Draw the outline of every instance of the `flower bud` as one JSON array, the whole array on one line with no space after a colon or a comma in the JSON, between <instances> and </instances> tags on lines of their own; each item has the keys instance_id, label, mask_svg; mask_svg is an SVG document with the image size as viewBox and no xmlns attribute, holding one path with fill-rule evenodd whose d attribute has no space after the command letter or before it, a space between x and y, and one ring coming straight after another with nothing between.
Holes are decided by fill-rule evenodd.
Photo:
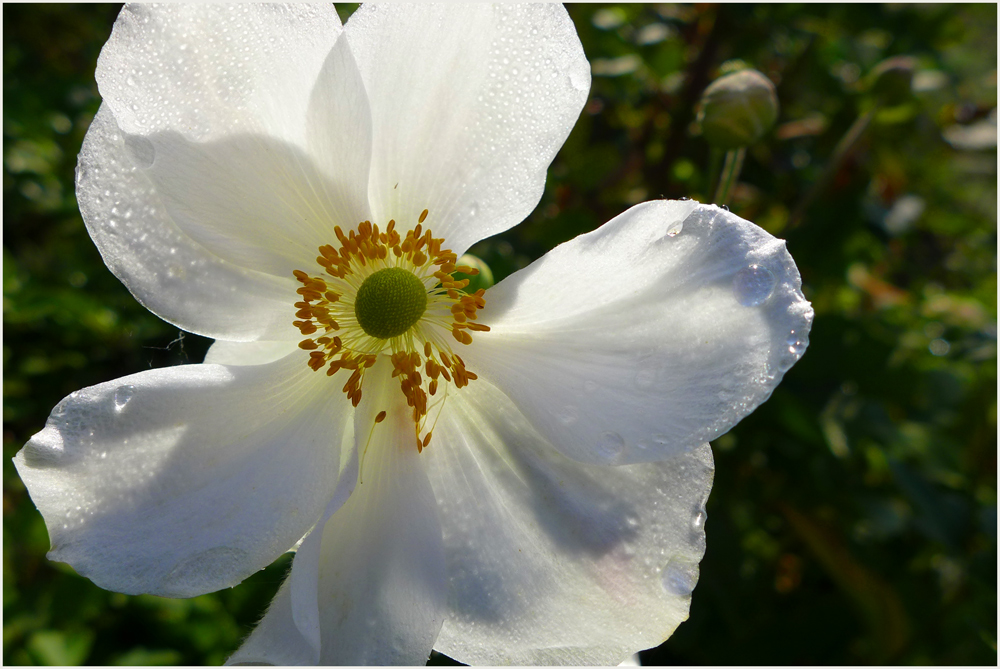
<instances>
[{"instance_id":1,"label":"flower bud","mask_svg":"<svg viewBox=\"0 0 1000 669\"><path fill-rule=\"evenodd\" d=\"M468 267L478 270L478 274L470 276L460 272L453 273L453 277L458 280L467 279L471 282L464 290L471 295L481 288L486 290L494 284L494 278L490 267L481 259L471 254L465 254L458 259L456 265Z\"/></svg>"},{"instance_id":2,"label":"flower bud","mask_svg":"<svg viewBox=\"0 0 1000 669\"><path fill-rule=\"evenodd\" d=\"M725 150L730 150L750 145L759 140L774 124L778 115L778 101L773 83L757 70L747 69L720 77L706 88L699 103L697 122L705 139L713 146Z\"/></svg>"},{"instance_id":3,"label":"flower bud","mask_svg":"<svg viewBox=\"0 0 1000 669\"><path fill-rule=\"evenodd\" d=\"M871 91L881 103L891 106L902 104L909 98L911 92L913 75L916 65L915 59L908 56L897 56L882 61L873 68L869 75Z\"/></svg>"}]
</instances>

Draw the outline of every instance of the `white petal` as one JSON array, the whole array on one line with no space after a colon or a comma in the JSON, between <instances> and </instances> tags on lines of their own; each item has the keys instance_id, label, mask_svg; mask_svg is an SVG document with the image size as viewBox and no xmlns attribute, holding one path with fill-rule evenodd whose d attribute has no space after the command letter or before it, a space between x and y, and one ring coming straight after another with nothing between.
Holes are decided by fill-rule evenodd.
<instances>
[{"instance_id":1,"label":"white petal","mask_svg":"<svg viewBox=\"0 0 1000 669\"><path fill-rule=\"evenodd\" d=\"M583 462L619 464L652 461L693 448L722 434L769 397L783 374L804 353L813 312L802 294L799 274L783 243L756 226L720 208L687 202L656 201L636 206L597 230L560 246L535 263L489 290L480 320L491 326L492 332L476 334L475 344L462 349L469 369L496 384L562 453Z\"/></svg>"},{"instance_id":2,"label":"white petal","mask_svg":"<svg viewBox=\"0 0 1000 669\"><path fill-rule=\"evenodd\" d=\"M426 453L427 470L439 503L449 577L449 615L434 648L461 662L475 664L585 664L616 665L636 651L660 644L686 618L704 547L705 504L714 472L708 444L661 462L615 467L581 464L558 453L500 391L481 379L451 396Z\"/></svg>"},{"instance_id":3,"label":"white petal","mask_svg":"<svg viewBox=\"0 0 1000 669\"><path fill-rule=\"evenodd\" d=\"M297 550L290 575L264 619L229 663L268 663L293 658L295 663L346 664L423 664L428 657L443 620L446 579L440 527L435 500L415 446L413 424L396 380L390 378L391 368L383 357L366 375L363 399L355 415L354 434L358 435L355 459L348 464L324 517ZM387 419L376 425L374 419L379 411L387 410ZM350 474L359 480L352 493ZM315 649L315 655L303 654L305 648Z\"/></svg>"},{"instance_id":4,"label":"white petal","mask_svg":"<svg viewBox=\"0 0 1000 669\"><path fill-rule=\"evenodd\" d=\"M239 340L291 338L297 332L291 325L297 283L291 276L278 278L237 266L218 257L179 229L168 215L160 196L144 171L135 167L127 150L127 141L116 125L107 105L102 105L85 138L77 170L77 199L89 232L109 268L128 288L139 302L162 318L188 331L211 337Z\"/></svg>"},{"instance_id":5,"label":"white petal","mask_svg":"<svg viewBox=\"0 0 1000 669\"><path fill-rule=\"evenodd\" d=\"M346 39L338 41L328 57L313 89L308 111L307 126L307 147L315 162L331 180L332 188L328 199L334 203L333 218L346 232L370 216L367 193L371 152L372 133L370 109L361 76ZM333 237L326 243L335 243Z\"/></svg>"},{"instance_id":6,"label":"white petal","mask_svg":"<svg viewBox=\"0 0 1000 669\"><path fill-rule=\"evenodd\" d=\"M345 39L332 49L314 87L309 109L298 122L307 127L308 150L266 135L234 132L215 140L194 142L174 131L153 133L142 138L150 152L148 164L140 165L156 188L171 218L180 229L219 257L245 268L290 278L294 269L313 271L320 245L337 243L333 228L338 225L348 230L370 217L367 200L368 166L371 147L371 122L363 85Z\"/></svg>"},{"instance_id":7,"label":"white petal","mask_svg":"<svg viewBox=\"0 0 1000 669\"><path fill-rule=\"evenodd\" d=\"M207 364L238 365L259 365L273 362L282 358L297 350L296 342L286 341L269 341L233 342L222 340L218 340L210 346L204 361Z\"/></svg>"},{"instance_id":8,"label":"white petal","mask_svg":"<svg viewBox=\"0 0 1000 669\"><path fill-rule=\"evenodd\" d=\"M425 664L442 623L446 583L440 525L434 497L415 444L414 428L397 381L388 377L392 369L384 356L366 375L363 400L355 415L355 432L361 457L360 480L349 500L328 520L322 534L318 592L321 638L320 664ZM374 424L376 413L386 409L388 417L379 425ZM293 562L293 579L300 560Z\"/></svg>"},{"instance_id":9,"label":"white petal","mask_svg":"<svg viewBox=\"0 0 1000 669\"><path fill-rule=\"evenodd\" d=\"M56 406L46 426L15 456L17 470L46 521L52 546L50 559L66 562L101 587L127 593L192 596L236 584L290 548L319 519L332 494L342 467L341 436L350 417L350 404L325 376L311 373L303 351L267 365L251 366L192 365L148 371L78 391Z\"/></svg>"},{"instance_id":10,"label":"white petal","mask_svg":"<svg viewBox=\"0 0 1000 669\"><path fill-rule=\"evenodd\" d=\"M128 5L118 17L111 36L100 55L96 75L101 96L112 109L121 129L132 136L172 130L195 140L217 139L235 131L263 133L301 145L305 138L305 118L310 94L320 69L342 28L333 5L250 5L178 4L157 5Z\"/></svg>"},{"instance_id":11,"label":"white petal","mask_svg":"<svg viewBox=\"0 0 1000 669\"><path fill-rule=\"evenodd\" d=\"M568 135L585 102L590 87L590 69L572 23L562 6L550 4L450 5L364 5L349 19L345 32L365 82L373 117L373 153L369 197L376 223L394 218L404 230L414 226L422 209L431 211L426 225L459 255L474 242L518 224L535 207L543 192L546 169Z\"/></svg>"},{"instance_id":12,"label":"white petal","mask_svg":"<svg viewBox=\"0 0 1000 669\"><path fill-rule=\"evenodd\" d=\"M358 475L358 449L348 447L353 443L353 428L345 433L344 451L350 451L350 459L346 466L323 516L296 552L291 573L277 593L266 614L250 636L228 660L226 664L316 665L319 661L321 643L318 598L319 565L323 528L332 514L341 508L355 488Z\"/></svg>"},{"instance_id":13,"label":"white petal","mask_svg":"<svg viewBox=\"0 0 1000 669\"><path fill-rule=\"evenodd\" d=\"M367 210L357 208L360 204L340 200L340 196L350 188L333 181L315 165L307 153L293 145L261 135L234 134L212 142L193 142L174 132L151 134L147 140L156 158L144 171L156 189L170 217L181 230L220 258L245 268L291 278L293 270L315 271L319 246L336 241L334 226L340 224L357 225L357 218L368 219Z\"/></svg>"},{"instance_id":14,"label":"white petal","mask_svg":"<svg viewBox=\"0 0 1000 669\"><path fill-rule=\"evenodd\" d=\"M276 594L263 618L243 645L227 660L226 665L272 665L276 666L315 665L317 660L314 650L309 641L296 626L292 616L291 579L286 579Z\"/></svg>"}]
</instances>

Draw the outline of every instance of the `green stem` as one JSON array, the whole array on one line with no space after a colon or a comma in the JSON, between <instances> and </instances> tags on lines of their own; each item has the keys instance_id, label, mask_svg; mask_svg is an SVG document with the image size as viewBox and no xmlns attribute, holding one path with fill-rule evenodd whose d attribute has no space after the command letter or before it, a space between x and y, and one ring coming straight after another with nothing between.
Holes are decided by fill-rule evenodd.
<instances>
[{"instance_id":1,"label":"green stem","mask_svg":"<svg viewBox=\"0 0 1000 669\"><path fill-rule=\"evenodd\" d=\"M880 105L875 105L872 109L858 116L855 121L839 141L829 161L822 174L798 204L790 218L790 228L798 225L813 202L831 183L864 134Z\"/></svg>"},{"instance_id":2,"label":"green stem","mask_svg":"<svg viewBox=\"0 0 1000 669\"><path fill-rule=\"evenodd\" d=\"M709 196L714 193L718 189L720 173L720 169L723 161L724 151L716 147L710 147L709 162L707 173L710 177L710 182L706 184L705 191L705 195Z\"/></svg>"},{"instance_id":3,"label":"green stem","mask_svg":"<svg viewBox=\"0 0 1000 669\"><path fill-rule=\"evenodd\" d=\"M742 168L746 152L746 147L741 148L728 151L725 156L725 160L721 174L718 189L715 194L714 203L722 207L727 204L733 187L737 181Z\"/></svg>"}]
</instances>

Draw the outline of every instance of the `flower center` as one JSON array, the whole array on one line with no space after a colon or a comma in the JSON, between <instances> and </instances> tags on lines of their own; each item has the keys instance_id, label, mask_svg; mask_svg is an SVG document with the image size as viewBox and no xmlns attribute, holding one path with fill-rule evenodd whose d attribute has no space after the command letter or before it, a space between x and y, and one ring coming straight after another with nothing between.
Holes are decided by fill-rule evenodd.
<instances>
[{"instance_id":1,"label":"flower center","mask_svg":"<svg viewBox=\"0 0 1000 669\"><path fill-rule=\"evenodd\" d=\"M366 278L358 290L354 304L355 315L362 329L368 334L379 339L389 339L403 334L420 319L427 307L427 292L422 282L411 271L398 267L390 267L378 271Z\"/></svg>"},{"instance_id":2,"label":"flower center","mask_svg":"<svg viewBox=\"0 0 1000 669\"><path fill-rule=\"evenodd\" d=\"M484 289L467 294L468 279L455 279L452 274L477 275L477 269L456 265L457 256L421 226L429 213L424 209L415 228L400 237L391 219L383 232L367 220L345 235L340 226L333 228L340 246L322 245L316 260L322 271L311 274L298 269L292 273L302 285L297 292L303 299L295 303L297 320L292 322L305 337L298 346L310 352L308 366L315 371L325 368L329 377L344 369L352 372L342 389L355 407L360 403L365 371L373 366L381 353L388 355L413 414L418 452L429 444L434 424L427 425L431 411L439 415L451 385L459 390L477 377L452 348L454 341L466 346L473 342L470 332L489 331L489 327L476 322L477 312L485 306ZM376 423L385 417L382 411Z\"/></svg>"}]
</instances>

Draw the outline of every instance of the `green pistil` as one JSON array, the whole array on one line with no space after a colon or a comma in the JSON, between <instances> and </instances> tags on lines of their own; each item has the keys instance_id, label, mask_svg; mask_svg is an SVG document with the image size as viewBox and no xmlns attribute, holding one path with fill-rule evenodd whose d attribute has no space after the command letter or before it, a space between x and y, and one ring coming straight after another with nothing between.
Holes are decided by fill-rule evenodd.
<instances>
[{"instance_id":1,"label":"green pistil","mask_svg":"<svg viewBox=\"0 0 1000 669\"><path fill-rule=\"evenodd\" d=\"M355 301L355 315L362 328L368 335L381 339L388 339L403 334L418 321L426 309L427 297L425 285L412 273L402 268L386 268L371 275L363 282L357 293Z\"/></svg>"}]
</instances>

